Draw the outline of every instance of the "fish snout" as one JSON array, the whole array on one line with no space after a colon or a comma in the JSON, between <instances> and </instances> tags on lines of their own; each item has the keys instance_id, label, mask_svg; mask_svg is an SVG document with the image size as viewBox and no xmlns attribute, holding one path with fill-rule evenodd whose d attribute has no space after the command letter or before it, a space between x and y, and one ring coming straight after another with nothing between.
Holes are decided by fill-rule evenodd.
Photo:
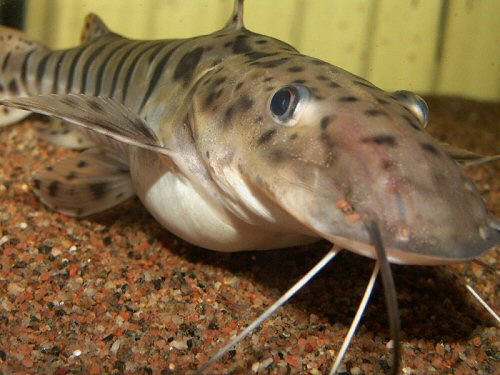
<instances>
[{"instance_id":1,"label":"fish snout","mask_svg":"<svg viewBox=\"0 0 500 375\"><path fill-rule=\"evenodd\" d=\"M296 163L296 176L300 177L308 188L299 193L292 194L285 204L299 219L317 232L319 236L341 244L364 255L375 257L365 225L368 221L377 220L391 262L406 264L443 264L467 260L478 257L500 241L499 231L494 229L491 223L496 220L487 209L474 185L454 161L439 149L439 145L429 137L415 140L390 134L366 134L351 123L351 130L340 133L339 126L335 131L323 132L323 138L329 141L316 149L312 146L305 150L303 160L310 160L306 164ZM287 191L283 191L281 196L287 196Z\"/></svg>"}]
</instances>

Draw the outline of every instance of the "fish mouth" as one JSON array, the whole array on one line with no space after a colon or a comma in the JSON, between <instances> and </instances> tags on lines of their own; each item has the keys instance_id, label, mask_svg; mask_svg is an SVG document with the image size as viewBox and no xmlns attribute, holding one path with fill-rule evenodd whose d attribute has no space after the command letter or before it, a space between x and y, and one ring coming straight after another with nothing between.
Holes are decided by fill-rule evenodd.
<instances>
[{"instance_id":1,"label":"fish mouth","mask_svg":"<svg viewBox=\"0 0 500 375\"><path fill-rule=\"evenodd\" d=\"M411 252L392 246L385 247L385 248L389 262L391 263L403 265L410 265L431 266L458 263L474 259L477 257L475 256L460 258L448 258ZM345 249L362 256L377 260L377 257L375 249L372 243L365 242L329 234L327 233L317 233L322 237L335 244L340 246Z\"/></svg>"},{"instance_id":2,"label":"fish mouth","mask_svg":"<svg viewBox=\"0 0 500 375\"><path fill-rule=\"evenodd\" d=\"M392 222L384 221L384 212L378 214L372 211L363 211L360 207L359 211L340 211L344 216L332 214L338 218L336 222L320 223L312 217L302 221L309 228L315 231L317 235L350 251L377 260L377 254L366 228L366 222L377 221L380 227L388 259L391 263L406 265L444 265L472 260L482 255L500 243L500 231L491 224L479 226L465 234L460 232L460 220L457 220L457 228L451 223L442 223L443 230L430 228L433 225L410 225L400 221ZM490 223L496 219L491 215ZM337 204L333 210L339 211ZM294 215L291 209L290 214Z\"/></svg>"}]
</instances>

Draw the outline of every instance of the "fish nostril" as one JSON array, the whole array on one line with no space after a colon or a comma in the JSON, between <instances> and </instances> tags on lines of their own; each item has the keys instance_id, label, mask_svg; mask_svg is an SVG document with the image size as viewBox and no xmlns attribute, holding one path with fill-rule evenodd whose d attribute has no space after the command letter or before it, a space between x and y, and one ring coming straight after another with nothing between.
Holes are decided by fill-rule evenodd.
<instances>
[{"instance_id":1,"label":"fish nostril","mask_svg":"<svg viewBox=\"0 0 500 375\"><path fill-rule=\"evenodd\" d=\"M413 114L424 128L427 126L429 118L429 110L427 105L423 98L413 92L404 90L395 91L391 96L404 106L405 108Z\"/></svg>"}]
</instances>

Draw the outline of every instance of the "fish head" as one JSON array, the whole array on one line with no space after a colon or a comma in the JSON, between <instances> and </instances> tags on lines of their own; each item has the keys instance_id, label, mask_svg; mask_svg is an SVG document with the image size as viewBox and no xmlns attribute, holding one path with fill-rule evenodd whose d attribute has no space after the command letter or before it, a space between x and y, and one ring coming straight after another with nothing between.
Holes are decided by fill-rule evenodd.
<instances>
[{"instance_id":1,"label":"fish head","mask_svg":"<svg viewBox=\"0 0 500 375\"><path fill-rule=\"evenodd\" d=\"M295 53L286 52L272 56L254 53L254 58L237 58L208 73L200 83L200 89L194 94L191 127L199 151L214 178L233 203L240 202L255 212L261 212L270 207L272 212L284 212L297 222L296 230L326 239L366 256L377 258L366 228L367 221L375 220L379 224L389 260L396 263L409 264L442 264L475 258L499 242L499 233L491 227L495 219L485 206L476 188L455 162L442 151L438 143L424 130L428 117L427 107L422 99L407 91L385 92L362 78L322 61ZM266 213L279 222L284 216Z\"/></svg>"}]
</instances>

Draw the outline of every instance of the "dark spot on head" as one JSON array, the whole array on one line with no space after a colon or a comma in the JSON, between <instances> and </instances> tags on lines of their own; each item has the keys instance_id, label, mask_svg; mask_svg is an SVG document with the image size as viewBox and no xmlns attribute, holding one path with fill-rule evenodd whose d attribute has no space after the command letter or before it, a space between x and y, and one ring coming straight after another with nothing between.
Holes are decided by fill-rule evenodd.
<instances>
[{"instance_id":1,"label":"dark spot on head","mask_svg":"<svg viewBox=\"0 0 500 375\"><path fill-rule=\"evenodd\" d=\"M294 140L298 138L298 134L296 133L292 133L294 134L290 135L289 140Z\"/></svg>"},{"instance_id":2,"label":"dark spot on head","mask_svg":"<svg viewBox=\"0 0 500 375\"><path fill-rule=\"evenodd\" d=\"M265 44L269 42L266 40L264 40L260 39L262 40L258 40L257 39L256 44Z\"/></svg>"},{"instance_id":3,"label":"dark spot on head","mask_svg":"<svg viewBox=\"0 0 500 375\"><path fill-rule=\"evenodd\" d=\"M260 115L256 117L254 121L256 121L254 122L258 124L262 123L263 119L263 117L264 116Z\"/></svg>"},{"instance_id":4,"label":"dark spot on head","mask_svg":"<svg viewBox=\"0 0 500 375\"><path fill-rule=\"evenodd\" d=\"M303 84L307 82L307 80L303 79L297 79L295 80L291 83L298 84Z\"/></svg>"},{"instance_id":5,"label":"dark spot on head","mask_svg":"<svg viewBox=\"0 0 500 375\"><path fill-rule=\"evenodd\" d=\"M120 199L125 195L123 194L125 193L122 192L118 193L115 197L116 199Z\"/></svg>"},{"instance_id":6,"label":"dark spot on head","mask_svg":"<svg viewBox=\"0 0 500 375\"><path fill-rule=\"evenodd\" d=\"M304 67L300 66L293 66L286 69L290 72L300 72L304 71Z\"/></svg>"},{"instance_id":7,"label":"dark spot on head","mask_svg":"<svg viewBox=\"0 0 500 375\"><path fill-rule=\"evenodd\" d=\"M4 114L7 115L8 115L10 111L9 112L9 108L5 107L2 108Z\"/></svg>"},{"instance_id":8,"label":"dark spot on head","mask_svg":"<svg viewBox=\"0 0 500 375\"><path fill-rule=\"evenodd\" d=\"M279 59L263 62L252 62L251 65L257 65L264 68L274 68L279 66L286 62L286 61L290 59L288 57L284 57Z\"/></svg>"},{"instance_id":9,"label":"dark spot on head","mask_svg":"<svg viewBox=\"0 0 500 375\"><path fill-rule=\"evenodd\" d=\"M270 77L266 77L263 81L264 82L268 82L274 79L272 76L268 76Z\"/></svg>"},{"instance_id":10,"label":"dark spot on head","mask_svg":"<svg viewBox=\"0 0 500 375\"><path fill-rule=\"evenodd\" d=\"M401 116L405 121L406 123L416 130L421 131L421 129L418 125L412 118L405 114L401 115Z\"/></svg>"},{"instance_id":11,"label":"dark spot on head","mask_svg":"<svg viewBox=\"0 0 500 375\"><path fill-rule=\"evenodd\" d=\"M46 169L45 167L46 171L50 171L48 172L53 171L54 167L53 169L53 166L47 166Z\"/></svg>"},{"instance_id":12,"label":"dark spot on head","mask_svg":"<svg viewBox=\"0 0 500 375\"><path fill-rule=\"evenodd\" d=\"M391 160L383 159L382 158L381 164L381 168L385 170L391 169L394 165L394 164Z\"/></svg>"},{"instance_id":13,"label":"dark spot on head","mask_svg":"<svg viewBox=\"0 0 500 375\"><path fill-rule=\"evenodd\" d=\"M369 109L364 112L365 114L366 115L372 117L379 116L383 116L387 117L389 116L387 112L381 110L375 109Z\"/></svg>"},{"instance_id":14,"label":"dark spot on head","mask_svg":"<svg viewBox=\"0 0 500 375\"><path fill-rule=\"evenodd\" d=\"M235 40L233 46L233 53L238 54L248 53L253 51L253 48L247 42L248 36L246 35L238 35Z\"/></svg>"},{"instance_id":15,"label":"dark spot on head","mask_svg":"<svg viewBox=\"0 0 500 375\"><path fill-rule=\"evenodd\" d=\"M323 117L320 122L320 126L322 130L326 130L327 128L334 119L334 116L329 116L327 115Z\"/></svg>"},{"instance_id":16,"label":"dark spot on head","mask_svg":"<svg viewBox=\"0 0 500 375\"><path fill-rule=\"evenodd\" d=\"M229 126L233 115L234 109L235 108L234 106L229 106L225 112L224 116L225 126Z\"/></svg>"},{"instance_id":17,"label":"dark spot on head","mask_svg":"<svg viewBox=\"0 0 500 375\"><path fill-rule=\"evenodd\" d=\"M104 197L106 193L106 183L94 183L89 185L89 188L93 195L96 200L98 200Z\"/></svg>"},{"instance_id":18,"label":"dark spot on head","mask_svg":"<svg viewBox=\"0 0 500 375\"><path fill-rule=\"evenodd\" d=\"M238 83L235 87L235 91L237 91L243 86L244 82L242 81Z\"/></svg>"},{"instance_id":19,"label":"dark spot on head","mask_svg":"<svg viewBox=\"0 0 500 375\"><path fill-rule=\"evenodd\" d=\"M4 87L0 82L0 94L4 92Z\"/></svg>"},{"instance_id":20,"label":"dark spot on head","mask_svg":"<svg viewBox=\"0 0 500 375\"><path fill-rule=\"evenodd\" d=\"M371 84L372 83L362 81L354 80L353 83L357 85L366 87L371 88L377 88Z\"/></svg>"},{"instance_id":21,"label":"dark spot on head","mask_svg":"<svg viewBox=\"0 0 500 375\"><path fill-rule=\"evenodd\" d=\"M240 109L243 111L247 111L253 106L254 102L254 101L247 96L245 95L238 99L237 103L238 109Z\"/></svg>"},{"instance_id":22,"label":"dark spot on head","mask_svg":"<svg viewBox=\"0 0 500 375\"><path fill-rule=\"evenodd\" d=\"M222 76L217 78L213 81L212 85L215 87L219 86L220 85L225 82L227 78L224 76Z\"/></svg>"},{"instance_id":23,"label":"dark spot on head","mask_svg":"<svg viewBox=\"0 0 500 375\"><path fill-rule=\"evenodd\" d=\"M335 145L334 141L333 141L328 133L324 132L323 131L320 135L320 140L327 148L332 149Z\"/></svg>"},{"instance_id":24,"label":"dark spot on head","mask_svg":"<svg viewBox=\"0 0 500 375\"><path fill-rule=\"evenodd\" d=\"M329 83L329 87L332 88L341 88L342 86L336 82L332 81Z\"/></svg>"},{"instance_id":25,"label":"dark spot on head","mask_svg":"<svg viewBox=\"0 0 500 375\"><path fill-rule=\"evenodd\" d=\"M210 153L207 149L206 154L206 158L209 159L210 159Z\"/></svg>"},{"instance_id":26,"label":"dark spot on head","mask_svg":"<svg viewBox=\"0 0 500 375\"><path fill-rule=\"evenodd\" d=\"M359 99L357 97L353 96L343 96L338 99L339 102L357 102Z\"/></svg>"},{"instance_id":27,"label":"dark spot on head","mask_svg":"<svg viewBox=\"0 0 500 375\"><path fill-rule=\"evenodd\" d=\"M396 140L394 136L390 135L380 134L382 135L378 135L371 137L366 137L362 139L363 144L364 143L374 143L378 145L386 145L391 147L395 147L397 145Z\"/></svg>"},{"instance_id":28,"label":"dark spot on head","mask_svg":"<svg viewBox=\"0 0 500 375\"><path fill-rule=\"evenodd\" d=\"M36 178L33 180L34 184L34 188L37 190L39 190L41 187L41 180Z\"/></svg>"},{"instance_id":29,"label":"dark spot on head","mask_svg":"<svg viewBox=\"0 0 500 375\"><path fill-rule=\"evenodd\" d=\"M270 53L255 51L253 51L243 54L248 58L247 62L251 62L262 58L274 56L278 53Z\"/></svg>"},{"instance_id":30,"label":"dark spot on head","mask_svg":"<svg viewBox=\"0 0 500 375\"><path fill-rule=\"evenodd\" d=\"M315 77L319 80L327 80L329 79L325 76L323 75L319 75Z\"/></svg>"},{"instance_id":31,"label":"dark spot on head","mask_svg":"<svg viewBox=\"0 0 500 375\"><path fill-rule=\"evenodd\" d=\"M313 59L311 60L312 64L317 65L327 65L329 64L324 61L315 59Z\"/></svg>"},{"instance_id":32,"label":"dark spot on head","mask_svg":"<svg viewBox=\"0 0 500 375\"><path fill-rule=\"evenodd\" d=\"M174 80L178 80L182 79L186 86L192 78L193 75L202 56L204 51L204 47L198 47L193 50L187 53L182 57L177 65L173 76Z\"/></svg>"},{"instance_id":33,"label":"dark spot on head","mask_svg":"<svg viewBox=\"0 0 500 375\"><path fill-rule=\"evenodd\" d=\"M205 99L205 100L204 104L205 108L209 107L214 101L216 97L216 95L215 91L210 91Z\"/></svg>"},{"instance_id":34,"label":"dark spot on head","mask_svg":"<svg viewBox=\"0 0 500 375\"><path fill-rule=\"evenodd\" d=\"M48 185L49 196L54 197L56 196L58 192L59 186L60 185L58 181L53 181Z\"/></svg>"},{"instance_id":35,"label":"dark spot on head","mask_svg":"<svg viewBox=\"0 0 500 375\"><path fill-rule=\"evenodd\" d=\"M283 161L285 157L285 153L283 150L279 149L273 149L270 155L271 157L271 161L277 163Z\"/></svg>"},{"instance_id":36,"label":"dark spot on head","mask_svg":"<svg viewBox=\"0 0 500 375\"><path fill-rule=\"evenodd\" d=\"M80 168L86 167L88 164L85 160L81 160L77 163L77 167Z\"/></svg>"},{"instance_id":37,"label":"dark spot on head","mask_svg":"<svg viewBox=\"0 0 500 375\"><path fill-rule=\"evenodd\" d=\"M276 129L272 129L265 132L261 135L257 141L257 145L260 146L268 142L273 138L276 133Z\"/></svg>"},{"instance_id":38,"label":"dark spot on head","mask_svg":"<svg viewBox=\"0 0 500 375\"><path fill-rule=\"evenodd\" d=\"M388 101L384 99L380 98L376 98L376 99L379 104L386 105L388 104Z\"/></svg>"},{"instance_id":39,"label":"dark spot on head","mask_svg":"<svg viewBox=\"0 0 500 375\"><path fill-rule=\"evenodd\" d=\"M427 143L420 143L420 146L423 150L428 152L434 155L438 156L439 154L439 153L435 146L431 144Z\"/></svg>"}]
</instances>

